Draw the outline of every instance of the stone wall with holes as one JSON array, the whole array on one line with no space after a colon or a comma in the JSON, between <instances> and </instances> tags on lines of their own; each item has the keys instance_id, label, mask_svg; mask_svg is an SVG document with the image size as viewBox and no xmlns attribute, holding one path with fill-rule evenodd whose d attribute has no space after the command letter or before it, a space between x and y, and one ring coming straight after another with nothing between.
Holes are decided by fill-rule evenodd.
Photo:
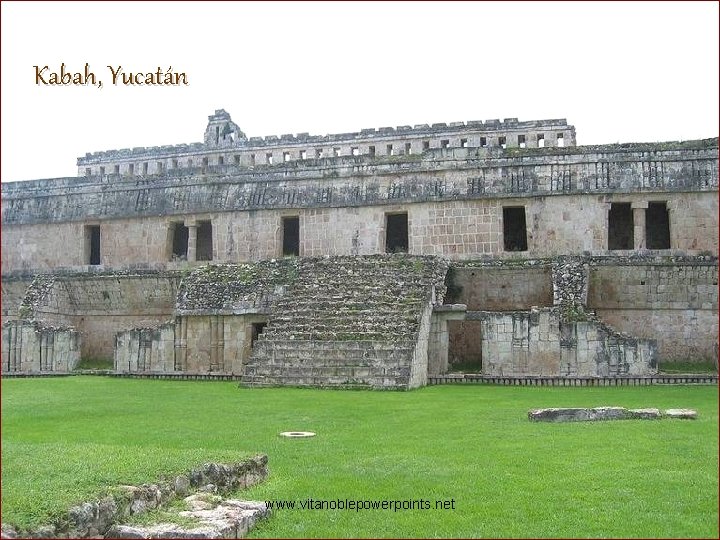
<instances>
[{"instance_id":1,"label":"stone wall with holes","mask_svg":"<svg viewBox=\"0 0 720 540\"><path fill-rule=\"evenodd\" d=\"M80 338L78 333L74 328L54 326L36 321L18 320L8 321L2 325L2 373L66 373L73 370L80 358Z\"/></svg>"},{"instance_id":2,"label":"stone wall with holes","mask_svg":"<svg viewBox=\"0 0 720 540\"><path fill-rule=\"evenodd\" d=\"M640 339L618 333L598 321L562 321L559 311L553 308L542 308L525 312L477 312L472 316L481 321L482 329L482 353L483 373L487 375L510 376L532 375L537 376L604 376L649 375L656 372L657 364L656 344L654 340Z\"/></svg>"},{"instance_id":3,"label":"stone wall with holes","mask_svg":"<svg viewBox=\"0 0 720 540\"><path fill-rule=\"evenodd\" d=\"M718 311L718 264L701 262L687 263L668 261L664 264L643 264L615 266L596 266L591 268L587 307L594 310L600 318L619 330L641 337L658 339L658 351L662 360L697 361L717 359Z\"/></svg>"},{"instance_id":4,"label":"stone wall with holes","mask_svg":"<svg viewBox=\"0 0 720 540\"><path fill-rule=\"evenodd\" d=\"M201 171L229 165L241 169L343 156L367 156L374 159L403 155L417 155L435 149L484 148L532 148L574 146L576 142L575 128L562 119L520 121L516 118L496 119L477 121L424 124L363 129L359 132L354 132L319 136L306 133L275 135L264 137L247 137L223 109L210 116L203 143L180 144L149 148L141 147L90 153L78 159L78 176L143 176L167 173L184 174L193 169Z\"/></svg>"},{"instance_id":5,"label":"stone wall with holes","mask_svg":"<svg viewBox=\"0 0 720 540\"><path fill-rule=\"evenodd\" d=\"M212 223L212 250L214 262L237 262L262 260L282 256L282 219L291 215L299 218L299 252L301 256L344 255L364 255L382 253L386 250L386 214L407 212L409 250L410 254L437 255L456 260L466 260L484 256L508 259L544 257L585 253L628 255L628 251L607 251L607 200L635 201L648 197L635 194L622 197L581 195L523 199L516 198L468 200L366 206L349 208L323 208L287 210L263 210L132 219L111 220L101 223L101 269L179 269L204 263L173 262L171 231L174 223L194 223L207 220ZM3 227L3 271L7 273L26 271L46 271L60 268L85 269L85 234L82 224L60 223ZM670 209L671 249L661 253L716 253L718 238L717 215L717 196L709 194L665 193L664 198ZM503 206L525 206L528 250L522 252L506 251L503 241ZM687 204L687 200L696 200L698 204L685 214L679 210L672 210ZM675 215L685 217L676 222Z\"/></svg>"},{"instance_id":6,"label":"stone wall with holes","mask_svg":"<svg viewBox=\"0 0 720 540\"><path fill-rule=\"evenodd\" d=\"M212 170L134 178L116 177L64 178L2 184L2 273L81 267L89 262L87 226L100 226L100 266L107 268L176 268L172 255L171 224L192 224L202 219L212 222L212 260L234 262L261 260L282 254L282 216L298 216L300 221L299 253L306 256L384 253L387 213L408 212L408 250L414 254L440 255L460 261L484 255L506 258L608 253L608 212L612 203L630 203L638 219L635 251L642 249L642 215L649 202L666 202L670 223L670 246L664 253L718 253L717 139L690 142L560 148L492 149L472 148L440 149L419 155L391 156L383 161L362 156L285 163L256 170L222 167ZM520 221L513 226L528 238L525 252L505 245L503 207L524 207L525 226Z\"/></svg>"}]
</instances>

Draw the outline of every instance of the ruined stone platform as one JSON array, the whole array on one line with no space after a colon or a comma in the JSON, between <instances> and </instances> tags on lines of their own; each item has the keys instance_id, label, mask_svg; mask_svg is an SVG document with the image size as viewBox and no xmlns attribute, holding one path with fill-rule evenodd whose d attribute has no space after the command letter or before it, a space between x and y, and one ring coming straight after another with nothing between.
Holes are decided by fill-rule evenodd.
<instances>
[{"instance_id":1,"label":"ruined stone platform","mask_svg":"<svg viewBox=\"0 0 720 540\"><path fill-rule=\"evenodd\" d=\"M533 409L528 412L528 420L538 422L567 422L600 421L635 419L652 420L664 418L691 419L697 418L697 411L690 409L668 409L664 413L656 408L628 409L621 407L606 406L608 407L580 408L551 408Z\"/></svg>"}]
</instances>

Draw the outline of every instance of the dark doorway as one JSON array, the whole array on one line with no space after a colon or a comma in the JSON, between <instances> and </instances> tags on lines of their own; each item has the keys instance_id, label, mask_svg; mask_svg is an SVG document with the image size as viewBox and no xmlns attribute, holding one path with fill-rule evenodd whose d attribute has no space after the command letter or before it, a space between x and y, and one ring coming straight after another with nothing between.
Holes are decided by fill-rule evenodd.
<instances>
[{"instance_id":1,"label":"dark doorway","mask_svg":"<svg viewBox=\"0 0 720 540\"><path fill-rule=\"evenodd\" d=\"M407 253L409 244L408 239L408 213L401 213L399 214L388 214L386 217L386 253Z\"/></svg>"},{"instance_id":2,"label":"dark doorway","mask_svg":"<svg viewBox=\"0 0 720 540\"><path fill-rule=\"evenodd\" d=\"M646 245L647 249L670 249L670 234L669 213L665 202L650 202L646 211Z\"/></svg>"},{"instance_id":3,"label":"dark doorway","mask_svg":"<svg viewBox=\"0 0 720 540\"><path fill-rule=\"evenodd\" d=\"M267 322L261 322L257 323L251 323L251 348L253 348L260 335L264 330L267 325Z\"/></svg>"},{"instance_id":4,"label":"dark doorway","mask_svg":"<svg viewBox=\"0 0 720 540\"><path fill-rule=\"evenodd\" d=\"M181 223L174 223L172 231L172 249L171 260L187 260L188 242L189 233L188 232L188 228Z\"/></svg>"},{"instance_id":5,"label":"dark doorway","mask_svg":"<svg viewBox=\"0 0 720 540\"><path fill-rule=\"evenodd\" d=\"M86 239L88 250L87 262L91 265L100 265L100 225L94 225L92 226L87 226L86 231Z\"/></svg>"},{"instance_id":6,"label":"dark doorway","mask_svg":"<svg viewBox=\"0 0 720 540\"><path fill-rule=\"evenodd\" d=\"M611 207L608 216L608 250L630 250L634 248L634 226L632 210L630 203L611 203Z\"/></svg>"},{"instance_id":7,"label":"dark doorway","mask_svg":"<svg viewBox=\"0 0 720 540\"><path fill-rule=\"evenodd\" d=\"M503 207L503 227L504 251L527 251L527 238L525 208L523 207Z\"/></svg>"},{"instance_id":8,"label":"dark doorway","mask_svg":"<svg viewBox=\"0 0 720 540\"><path fill-rule=\"evenodd\" d=\"M468 320L466 321L448 321L448 371L454 372L477 373L482 372L482 321Z\"/></svg>"},{"instance_id":9,"label":"dark doorway","mask_svg":"<svg viewBox=\"0 0 720 540\"><path fill-rule=\"evenodd\" d=\"M283 256L299 256L299 217L282 217L283 245L282 252Z\"/></svg>"},{"instance_id":10,"label":"dark doorway","mask_svg":"<svg viewBox=\"0 0 720 540\"><path fill-rule=\"evenodd\" d=\"M201 261L209 261L213 260L212 225L210 221L199 221L197 229L196 260Z\"/></svg>"}]
</instances>

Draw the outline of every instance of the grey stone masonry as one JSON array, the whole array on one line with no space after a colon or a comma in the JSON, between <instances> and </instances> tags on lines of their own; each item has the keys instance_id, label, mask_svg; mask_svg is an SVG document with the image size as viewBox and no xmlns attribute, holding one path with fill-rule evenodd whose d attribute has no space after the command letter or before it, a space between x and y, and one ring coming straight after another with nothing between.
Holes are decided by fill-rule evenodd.
<instances>
[{"instance_id":1,"label":"grey stone masonry","mask_svg":"<svg viewBox=\"0 0 720 540\"><path fill-rule=\"evenodd\" d=\"M664 418L697 419L697 411L690 409L668 409L663 413L657 408L628 409L621 407L596 407L594 408L553 408L531 409L528 413L528 420L538 422L568 422L637 419L651 420Z\"/></svg>"},{"instance_id":2,"label":"grey stone masonry","mask_svg":"<svg viewBox=\"0 0 720 540\"><path fill-rule=\"evenodd\" d=\"M445 293L444 278L449 264L443 259L396 254L370 257L340 257L297 260L297 277L290 291L278 298L267 327L258 339L243 378L243 384L251 386L266 385L358 386L405 388L426 382L416 370L427 370L427 341L429 330L429 318L433 303L441 304Z\"/></svg>"},{"instance_id":3,"label":"grey stone masonry","mask_svg":"<svg viewBox=\"0 0 720 540\"><path fill-rule=\"evenodd\" d=\"M118 530L115 525L147 511L166 506L170 501L197 492L223 494L250 487L265 480L268 476L267 455L261 454L234 464L208 463L187 473L164 479L156 483L133 486L119 486L114 495L109 495L97 500L84 502L70 508L65 516L58 516L52 524L45 525L33 530L18 530L11 524L2 523L2 538L117 538L120 531L130 532L125 529ZM226 527L221 527L226 537L242 537L259 517L267 516L267 509L262 510L258 504L243 505L240 501L226 501L238 511L226 516L229 522ZM157 536L121 536L128 538L135 537L194 538L199 536L180 535L181 531L175 529L175 535ZM191 517L203 518L201 514ZM252 509L258 512L246 512Z\"/></svg>"},{"instance_id":4,"label":"grey stone masonry","mask_svg":"<svg viewBox=\"0 0 720 540\"><path fill-rule=\"evenodd\" d=\"M281 162L307 159L322 154L327 156L366 155L374 156L419 153L432 148L503 147L542 147L575 146L575 128L562 119L520 121L516 118L507 118L502 122L496 120L442 123L362 129L358 132L343 133L320 136L303 133L247 138L225 110L219 109L209 116L203 143L180 144L146 148L142 147L88 153L77 160L79 176L85 176L88 169L93 174L111 173L117 169L118 173L126 175L140 174L145 168L153 172L191 167L193 163L208 165L231 161L246 167L252 167L265 162L269 154Z\"/></svg>"},{"instance_id":5,"label":"grey stone masonry","mask_svg":"<svg viewBox=\"0 0 720 540\"><path fill-rule=\"evenodd\" d=\"M496 149L477 148L433 149L420 155L390 156L371 158L367 156L345 156L277 163L250 169L227 164L201 168L165 169L160 173L129 177L112 175L2 183L2 224L52 223L146 216L166 216L208 212L228 212L261 209L340 207L356 207L418 202L614 193L716 191L718 184L717 138L689 142L556 148ZM650 159L662 165L656 175L648 176L646 165Z\"/></svg>"}]
</instances>

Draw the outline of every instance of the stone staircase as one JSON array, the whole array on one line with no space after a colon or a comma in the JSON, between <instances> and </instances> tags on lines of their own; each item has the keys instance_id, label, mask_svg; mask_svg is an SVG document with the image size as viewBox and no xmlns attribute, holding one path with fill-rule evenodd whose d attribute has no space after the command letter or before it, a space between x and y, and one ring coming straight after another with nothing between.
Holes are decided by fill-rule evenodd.
<instances>
[{"instance_id":1,"label":"stone staircase","mask_svg":"<svg viewBox=\"0 0 720 540\"><path fill-rule=\"evenodd\" d=\"M297 259L297 276L284 295L276 299L268 324L256 343L250 361L246 366L242 384L246 386L272 386L276 385L405 388L412 384L416 347L424 331L426 336L432 301L441 302L445 292L444 279L449 263L439 258L393 254L362 257L336 257Z\"/></svg>"}]
</instances>

